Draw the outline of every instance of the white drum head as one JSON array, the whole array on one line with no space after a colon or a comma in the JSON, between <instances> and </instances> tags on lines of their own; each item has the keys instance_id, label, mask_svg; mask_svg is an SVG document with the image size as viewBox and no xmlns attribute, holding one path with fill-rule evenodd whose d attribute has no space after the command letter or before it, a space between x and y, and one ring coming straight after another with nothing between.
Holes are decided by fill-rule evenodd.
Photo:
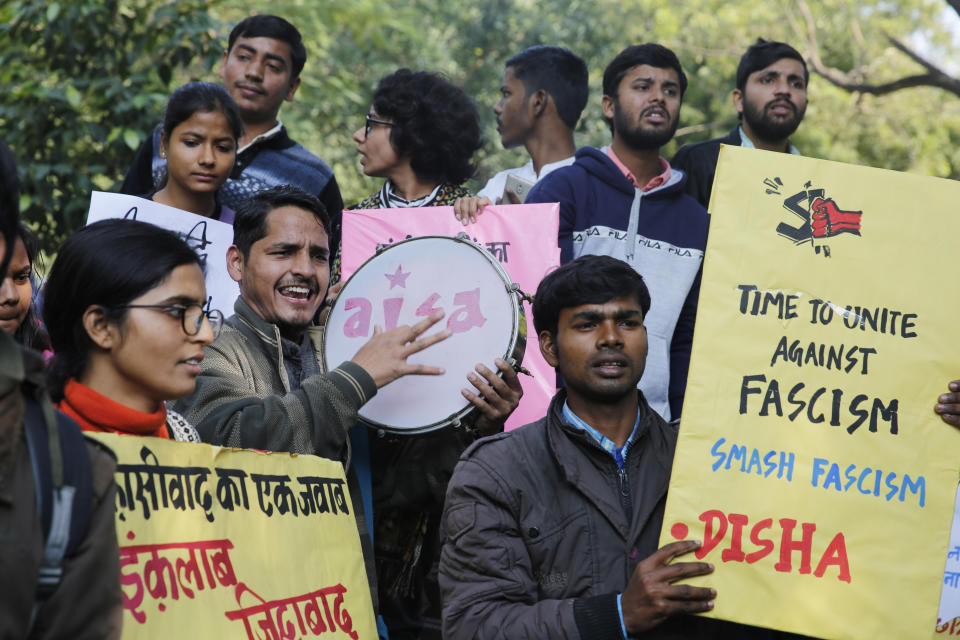
<instances>
[{"instance_id":1,"label":"white drum head","mask_svg":"<svg viewBox=\"0 0 960 640\"><path fill-rule=\"evenodd\" d=\"M516 296L509 290L510 282L499 263L475 244L446 237L430 236L404 241L391 246L369 260L353 274L338 297L327 321L324 337L323 356L328 369L352 358L370 338L376 324L388 331L399 326L416 324L437 308L445 310L445 317L428 331L426 336L449 327L455 331L451 337L409 357L408 362L444 367L447 373L440 376L407 375L383 387L359 412L364 422L396 432L419 433L445 426L454 418L464 416L472 407L461 394L461 388L473 389L466 377L479 362L494 369L494 358L508 356L517 339L519 307Z\"/></svg>"}]
</instances>

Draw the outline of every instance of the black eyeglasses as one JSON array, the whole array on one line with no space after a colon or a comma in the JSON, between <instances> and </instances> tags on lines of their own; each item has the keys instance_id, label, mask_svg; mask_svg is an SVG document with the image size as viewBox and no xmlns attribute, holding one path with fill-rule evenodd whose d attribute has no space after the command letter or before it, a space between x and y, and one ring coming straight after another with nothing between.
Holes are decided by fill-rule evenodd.
<instances>
[{"instance_id":1,"label":"black eyeglasses","mask_svg":"<svg viewBox=\"0 0 960 640\"><path fill-rule=\"evenodd\" d=\"M174 317L179 317L184 332L189 336L195 336L201 331L204 316L208 319L213 335L214 341L219 337L224 321L224 317L221 311L216 309L206 309L197 302L185 305L180 304L160 305L141 305L133 304L117 306L113 308L122 309L139 308L160 310Z\"/></svg>"},{"instance_id":2,"label":"black eyeglasses","mask_svg":"<svg viewBox=\"0 0 960 640\"><path fill-rule=\"evenodd\" d=\"M369 136L371 130L373 125L376 124L392 127L396 123L376 119L372 117L368 114L365 114L365 137Z\"/></svg>"}]
</instances>

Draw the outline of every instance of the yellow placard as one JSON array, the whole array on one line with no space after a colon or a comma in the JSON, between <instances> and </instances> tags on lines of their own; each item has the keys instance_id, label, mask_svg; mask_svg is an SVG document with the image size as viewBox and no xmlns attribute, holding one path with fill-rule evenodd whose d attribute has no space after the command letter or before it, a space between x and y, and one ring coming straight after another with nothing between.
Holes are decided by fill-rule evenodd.
<instances>
[{"instance_id":1,"label":"yellow placard","mask_svg":"<svg viewBox=\"0 0 960 640\"><path fill-rule=\"evenodd\" d=\"M314 456L234 450L208 445L108 434L93 434L115 452L118 457L116 519L124 600L124 638L351 638L376 638L376 629L359 538L342 466L337 462Z\"/></svg>"},{"instance_id":2,"label":"yellow placard","mask_svg":"<svg viewBox=\"0 0 960 640\"><path fill-rule=\"evenodd\" d=\"M714 574L692 582L717 588L714 617L826 638L929 638L935 624L958 476L960 432L944 424L932 410L937 398L958 375L958 306L952 288L960 216L956 212L960 183L725 145L721 150L711 204L712 215L690 370L661 542L690 538L704 540L697 556L717 566Z\"/></svg>"}]
</instances>

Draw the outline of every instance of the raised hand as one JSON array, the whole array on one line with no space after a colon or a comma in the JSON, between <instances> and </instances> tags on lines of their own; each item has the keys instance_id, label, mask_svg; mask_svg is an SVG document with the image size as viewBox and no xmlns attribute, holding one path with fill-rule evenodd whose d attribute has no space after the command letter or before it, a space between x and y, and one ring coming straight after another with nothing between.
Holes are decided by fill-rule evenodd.
<instances>
[{"instance_id":1,"label":"raised hand","mask_svg":"<svg viewBox=\"0 0 960 640\"><path fill-rule=\"evenodd\" d=\"M362 367L372 377L379 388L405 375L441 375L446 371L440 367L408 363L406 358L449 337L453 333L449 328L421 338L422 334L445 316L443 310L436 310L428 317L412 326L405 325L385 333L379 325L375 326L373 335L368 342L358 350L352 361Z\"/></svg>"}]
</instances>

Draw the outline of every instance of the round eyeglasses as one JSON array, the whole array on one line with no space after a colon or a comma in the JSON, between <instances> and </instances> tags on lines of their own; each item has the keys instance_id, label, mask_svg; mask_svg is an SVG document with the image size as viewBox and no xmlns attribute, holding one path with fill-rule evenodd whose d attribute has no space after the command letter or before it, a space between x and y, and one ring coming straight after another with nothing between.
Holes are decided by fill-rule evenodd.
<instances>
[{"instance_id":1,"label":"round eyeglasses","mask_svg":"<svg viewBox=\"0 0 960 640\"><path fill-rule=\"evenodd\" d=\"M221 311L216 309L204 309L204 305L197 303L189 304L149 305L130 304L113 307L119 309L141 308L158 310L174 317L179 317L184 332L191 337L197 335L202 328L203 318L207 317L215 341L220 334L224 321L224 317Z\"/></svg>"}]
</instances>

